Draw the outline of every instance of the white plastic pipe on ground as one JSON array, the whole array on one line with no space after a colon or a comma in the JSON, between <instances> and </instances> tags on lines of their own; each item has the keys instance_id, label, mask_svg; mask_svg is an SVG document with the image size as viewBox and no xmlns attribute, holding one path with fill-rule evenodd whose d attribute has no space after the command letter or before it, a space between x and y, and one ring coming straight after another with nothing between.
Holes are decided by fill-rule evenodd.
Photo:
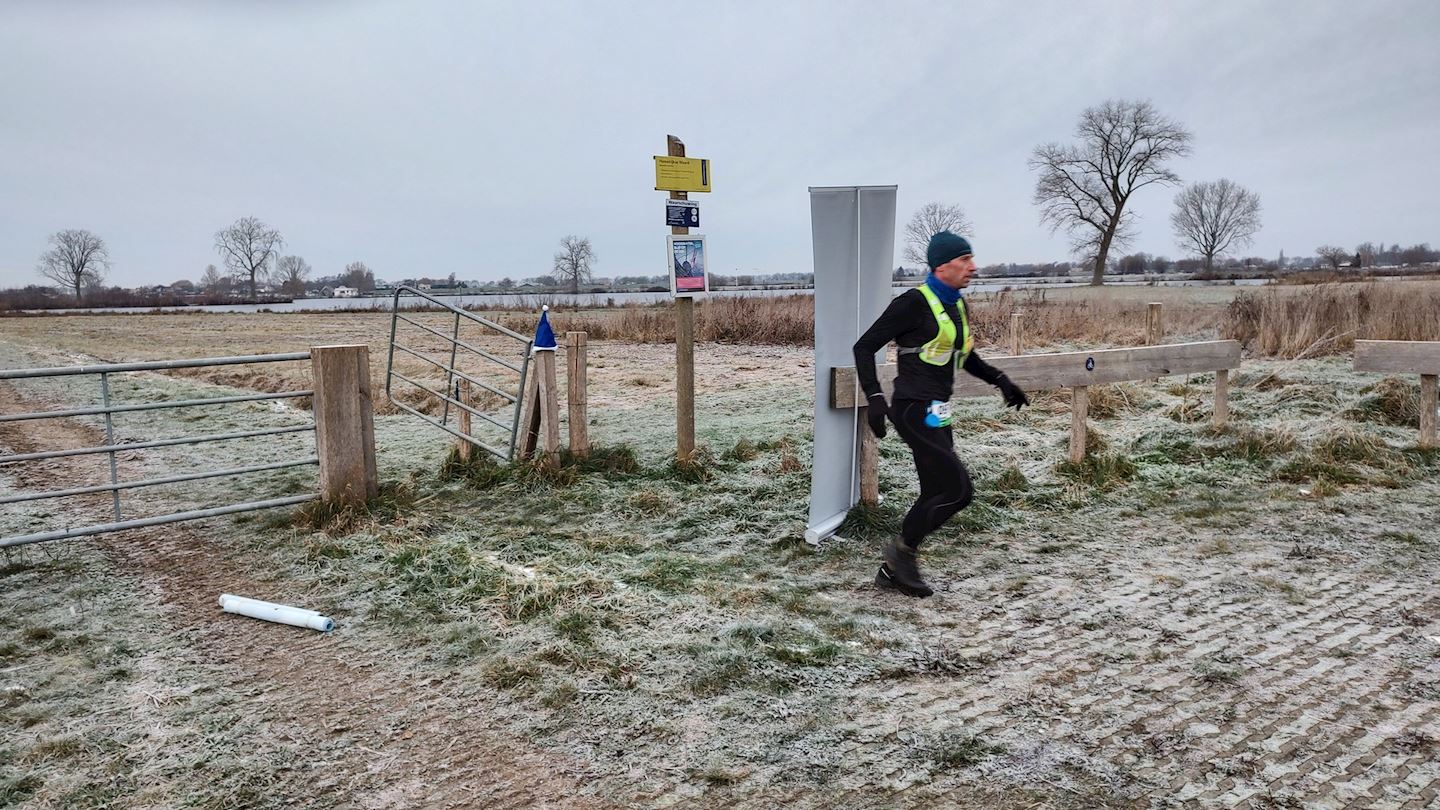
<instances>
[{"instance_id":1,"label":"white plastic pipe on ground","mask_svg":"<svg viewBox=\"0 0 1440 810\"><path fill-rule=\"evenodd\" d=\"M258 619L326 632L330 632L334 627L333 620L315 611L229 594L222 594L219 598L219 605L224 611Z\"/></svg>"}]
</instances>

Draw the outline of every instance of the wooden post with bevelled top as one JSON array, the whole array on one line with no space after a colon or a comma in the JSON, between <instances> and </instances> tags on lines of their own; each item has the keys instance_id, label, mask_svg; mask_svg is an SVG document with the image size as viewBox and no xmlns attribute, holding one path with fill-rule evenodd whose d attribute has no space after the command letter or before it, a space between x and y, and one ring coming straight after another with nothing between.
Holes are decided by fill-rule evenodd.
<instances>
[{"instance_id":1,"label":"wooden post with bevelled top","mask_svg":"<svg viewBox=\"0 0 1440 810\"><path fill-rule=\"evenodd\" d=\"M315 437L320 469L320 493L323 500L342 503L361 503L378 495L378 487L368 353L366 345L313 346L311 355L314 390L312 409L315 421Z\"/></svg>"}]
</instances>

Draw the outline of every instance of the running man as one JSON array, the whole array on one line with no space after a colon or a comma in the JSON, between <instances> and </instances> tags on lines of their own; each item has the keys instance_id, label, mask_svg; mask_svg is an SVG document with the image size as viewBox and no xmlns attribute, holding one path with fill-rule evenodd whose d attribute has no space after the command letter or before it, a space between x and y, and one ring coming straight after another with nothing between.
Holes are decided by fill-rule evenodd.
<instances>
[{"instance_id":1,"label":"running man","mask_svg":"<svg viewBox=\"0 0 1440 810\"><path fill-rule=\"evenodd\" d=\"M885 437L887 415L911 450L920 482L920 496L904 518L900 536L885 547L876 585L924 599L934 592L920 576L916 555L920 542L973 500L973 487L969 473L954 451L950 404L956 366L999 388L1007 407L1020 408L1030 403L1026 394L1002 372L975 354L962 292L977 269L968 239L944 230L931 238L926 251L930 274L920 286L895 297L886 310L853 346L859 384L867 397L869 427L877 437ZM874 355L893 340L900 347L892 401L887 404L877 375Z\"/></svg>"}]
</instances>

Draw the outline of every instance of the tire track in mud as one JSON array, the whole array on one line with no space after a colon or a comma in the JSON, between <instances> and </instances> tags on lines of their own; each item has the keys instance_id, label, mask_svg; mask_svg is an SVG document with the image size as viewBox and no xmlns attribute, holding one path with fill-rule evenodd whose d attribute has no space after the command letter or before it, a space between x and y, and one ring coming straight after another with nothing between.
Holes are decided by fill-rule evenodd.
<instances>
[{"instance_id":1,"label":"tire track in mud","mask_svg":"<svg viewBox=\"0 0 1440 810\"><path fill-rule=\"evenodd\" d=\"M206 535L201 525L183 523L68 541L93 543L118 570L137 579L143 600L158 601L158 615L194 659L227 676L218 686L235 694L239 709L258 720L278 749L314 750L324 766L307 769L307 796L295 798L322 806L394 807L603 808L614 805L586 794L584 765L543 751L524 740L498 730L484 699L448 693L443 682L386 665L389 661L338 634L327 636L221 613L215 602L224 591L281 600L283 587L256 581ZM15 453L104 444L102 431L71 419L48 419L0 424L0 442ZM27 489L58 489L95 477L71 457L5 471ZM0 413L41 410L55 405L25 398L12 386L0 383ZM84 496L66 501L83 502L98 515L109 507L109 496Z\"/></svg>"}]
</instances>

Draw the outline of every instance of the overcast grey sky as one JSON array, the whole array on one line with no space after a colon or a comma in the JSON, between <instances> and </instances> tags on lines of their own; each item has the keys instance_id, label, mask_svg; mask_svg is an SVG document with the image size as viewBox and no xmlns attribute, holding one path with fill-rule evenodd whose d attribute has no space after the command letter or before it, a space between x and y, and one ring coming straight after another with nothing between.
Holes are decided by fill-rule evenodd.
<instances>
[{"instance_id":1,"label":"overcast grey sky","mask_svg":"<svg viewBox=\"0 0 1440 810\"><path fill-rule=\"evenodd\" d=\"M87 227L107 240L114 263L110 281L126 285L196 279L214 261L213 232L243 215L274 225L321 276L363 259L384 279L425 275L488 279L546 274L559 237L571 233L592 238L603 276L665 273L663 193L653 191L653 161L671 132L714 165L714 193L697 196L716 272L805 272L812 268L807 185L899 184L899 224L928 200L959 203L974 221L980 263L1067 259L1067 240L1039 226L1027 156L1042 141L1069 139L1079 112L1107 98L1147 99L1194 132L1194 154L1174 165L1186 182L1228 177L1262 195L1264 227L1249 255L1310 255L1319 243L1440 241L1440 4L1431 0L1275 2L800 3L444 2L86 2L3 0L0 20L0 287L39 282L34 266L50 232ZM1137 197L1138 249L1178 257L1167 219L1174 190L1151 187Z\"/></svg>"}]
</instances>

